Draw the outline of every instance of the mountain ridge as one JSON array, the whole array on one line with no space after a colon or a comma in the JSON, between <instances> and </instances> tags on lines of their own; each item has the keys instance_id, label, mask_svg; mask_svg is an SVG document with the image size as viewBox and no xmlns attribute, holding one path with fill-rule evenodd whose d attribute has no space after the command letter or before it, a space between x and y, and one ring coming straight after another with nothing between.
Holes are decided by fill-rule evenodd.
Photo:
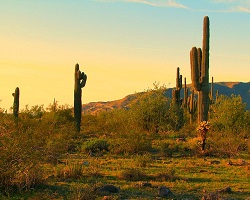
<instances>
[{"instance_id":1,"label":"mountain ridge","mask_svg":"<svg viewBox=\"0 0 250 200\"><path fill-rule=\"evenodd\" d=\"M247 109L250 110L250 82L217 82L213 84L213 94L214 98L217 90L218 90L220 95L222 95L231 96L232 94L241 96L243 100L243 102L247 104ZM132 102L136 100L136 94L130 94L121 99L110 101L106 101L92 102L85 104L82 105L82 109L83 113L96 114L103 111L107 111L119 108L126 108ZM172 96L172 89L174 88L168 88L165 93L166 96L171 98ZM187 84L187 88L189 89L189 94L192 89L192 85L191 84ZM183 98L183 88L181 91L181 95ZM211 82L210 85L211 87Z\"/></svg>"}]
</instances>

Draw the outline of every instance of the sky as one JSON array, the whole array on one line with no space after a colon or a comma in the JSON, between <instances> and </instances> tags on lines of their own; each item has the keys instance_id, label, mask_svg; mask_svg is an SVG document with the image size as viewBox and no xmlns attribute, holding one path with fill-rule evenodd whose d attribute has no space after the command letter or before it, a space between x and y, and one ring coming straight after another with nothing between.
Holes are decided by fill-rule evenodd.
<instances>
[{"instance_id":1,"label":"sky","mask_svg":"<svg viewBox=\"0 0 250 200\"><path fill-rule=\"evenodd\" d=\"M204 16L208 16L210 20L210 80L213 75L215 82L232 81L249 82L250 72L249 68L250 62L250 0L21 0L0 0L0 108L9 109L13 103L12 94L16 87L20 87L20 107L39 105L46 107L56 99L60 105L67 104L73 106L74 70L75 63L79 63L81 71L85 72L88 77L86 85L82 90L82 103L102 101L110 101L120 99L129 94L140 92L153 87L153 83L157 82L168 87L175 87L176 68L180 66L180 73L187 79L187 83L191 83L189 52L193 46L202 47L202 25Z\"/></svg>"}]
</instances>

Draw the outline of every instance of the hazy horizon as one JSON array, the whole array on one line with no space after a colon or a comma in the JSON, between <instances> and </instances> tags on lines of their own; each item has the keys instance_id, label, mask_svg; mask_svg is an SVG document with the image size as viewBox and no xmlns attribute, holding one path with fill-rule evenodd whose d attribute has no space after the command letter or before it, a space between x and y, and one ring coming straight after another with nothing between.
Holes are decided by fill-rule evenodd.
<instances>
[{"instance_id":1,"label":"hazy horizon","mask_svg":"<svg viewBox=\"0 0 250 200\"><path fill-rule=\"evenodd\" d=\"M61 104L73 105L74 65L79 62L81 72L85 72L88 77L86 87L82 89L83 103L121 99L126 95L152 88L155 81L170 87L175 87L176 68L180 66L180 73L187 78L187 83L190 83L190 72L189 51L193 46L202 47L202 25L204 16L209 16L210 20L210 80L213 75L215 82L249 82L250 44L249 36L250 28L249 24L250 20L250 0L208 0L200 1L198 6L195 0L186 1L182 0L80 0L69 1L65 0L43 1L39 0L35 1L28 0L18 1L13 0L7 1L0 0L0 19L1 23L0 40L1 44L0 53L0 71L1 75L0 94L0 108L8 109L12 106L13 100L12 94L16 87L20 87L20 107L44 104L45 108L55 98Z\"/></svg>"}]
</instances>

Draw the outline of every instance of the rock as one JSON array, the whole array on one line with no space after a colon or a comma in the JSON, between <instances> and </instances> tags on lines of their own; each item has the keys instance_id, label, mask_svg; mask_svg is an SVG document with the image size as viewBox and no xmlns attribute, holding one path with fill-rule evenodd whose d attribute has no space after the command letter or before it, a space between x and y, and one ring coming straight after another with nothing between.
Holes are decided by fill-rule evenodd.
<instances>
[{"instance_id":1,"label":"rock","mask_svg":"<svg viewBox=\"0 0 250 200\"><path fill-rule=\"evenodd\" d=\"M89 166L89 162L88 161L84 161L83 160L82 165Z\"/></svg>"},{"instance_id":2,"label":"rock","mask_svg":"<svg viewBox=\"0 0 250 200\"><path fill-rule=\"evenodd\" d=\"M242 166L247 165L247 162L245 160L241 159L239 161L238 159L237 165Z\"/></svg>"},{"instance_id":3,"label":"rock","mask_svg":"<svg viewBox=\"0 0 250 200\"><path fill-rule=\"evenodd\" d=\"M163 164L171 164L172 163L171 159L170 161L163 161Z\"/></svg>"},{"instance_id":4,"label":"rock","mask_svg":"<svg viewBox=\"0 0 250 200\"><path fill-rule=\"evenodd\" d=\"M205 194L202 198L201 200L221 200L221 198L220 198L218 193L207 193L209 194Z\"/></svg>"},{"instance_id":5,"label":"rock","mask_svg":"<svg viewBox=\"0 0 250 200\"><path fill-rule=\"evenodd\" d=\"M220 161L214 160L212 161L210 161L211 166L213 164L220 164Z\"/></svg>"},{"instance_id":6,"label":"rock","mask_svg":"<svg viewBox=\"0 0 250 200\"><path fill-rule=\"evenodd\" d=\"M102 200L112 200L113 199L112 196L103 196Z\"/></svg>"},{"instance_id":7,"label":"rock","mask_svg":"<svg viewBox=\"0 0 250 200\"><path fill-rule=\"evenodd\" d=\"M112 193L118 193L119 191L119 189L113 185L105 185L100 187L99 187L95 189L97 192Z\"/></svg>"},{"instance_id":8,"label":"rock","mask_svg":"<svg viewBox=\"0 0 250 200\"><path fill-rule=\"evenodd\" d=\"M158 194L160 197L167 197L172 195L172 193L170 189L164 186L160 186L162 187L159 187Z\"/></svg>"},{"instance_id":9,"label":"rock","mask_svg":"<svg viewBox=\"0 0 250 200\"><path fill-rule=\"evenodd\" d=\"M176 141L179 142L185 142L187 140L184 138L177 138Z\"/></svg>"},{"instance_id":10,"label":"rock","mask_svg":"<svg viewBox=\"0 0 250 200\"><path fill-rule=\"evenodd\" d=\"M152 187L152 184L148 182L142 182L138 184L140 187Z\"/></svg>"},{"instance_id":11,"label":"rock","mask_svg":"<svg viewBox=\"0 0 250 200\"><path fill-rule=\"evenodd\" d=\"M220 193L232 193L232 189L230 187L226 187L226 188L221 189L216 192Z\"/></svg>"},{"instance_id":12,"label":"rock","mask_svg":"<svg viewBox=\"0 0 250 200\"><path fill-rule=\"evenodd\" d=\"M227 165L231 165L229 166L233 165L233 163L230 159L227 163Z\"/></svg>"}]
</instances>

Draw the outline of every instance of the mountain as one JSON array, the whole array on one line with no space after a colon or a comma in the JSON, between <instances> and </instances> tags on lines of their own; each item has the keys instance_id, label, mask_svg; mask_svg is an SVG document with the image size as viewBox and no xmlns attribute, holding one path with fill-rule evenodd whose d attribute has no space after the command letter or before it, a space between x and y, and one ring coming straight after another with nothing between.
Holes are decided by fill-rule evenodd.
<instances>
[{"instance_id":1,"label":"mountain","mask_svg":"<svg viewBox=\"0 0 250 200\"><path fill-rule=\"evenodd\" d=\"M217 82L213 84L214 88L214 98L217 90L218 90L220 95L224 95L231 96L232 94L236 95L240 95L245 103L247 104L247 109L250 110L250 82L245 83L241 82ZM136 101L137 95L135 94L130 94L123 98L118 100L103 102L91 102L87 104L83 104L82 109L84 113L96 114L102 111L106 111L118 108L125 108L129 106L133 101ZM172 94L172 89L174 88L168 88L165 94L166 96L171 98ZM190 92L192 89L192 87L189 83L187 86ZM181 94L183 97L183 90L182 88Z\"/></svg>"}]
</instances>

